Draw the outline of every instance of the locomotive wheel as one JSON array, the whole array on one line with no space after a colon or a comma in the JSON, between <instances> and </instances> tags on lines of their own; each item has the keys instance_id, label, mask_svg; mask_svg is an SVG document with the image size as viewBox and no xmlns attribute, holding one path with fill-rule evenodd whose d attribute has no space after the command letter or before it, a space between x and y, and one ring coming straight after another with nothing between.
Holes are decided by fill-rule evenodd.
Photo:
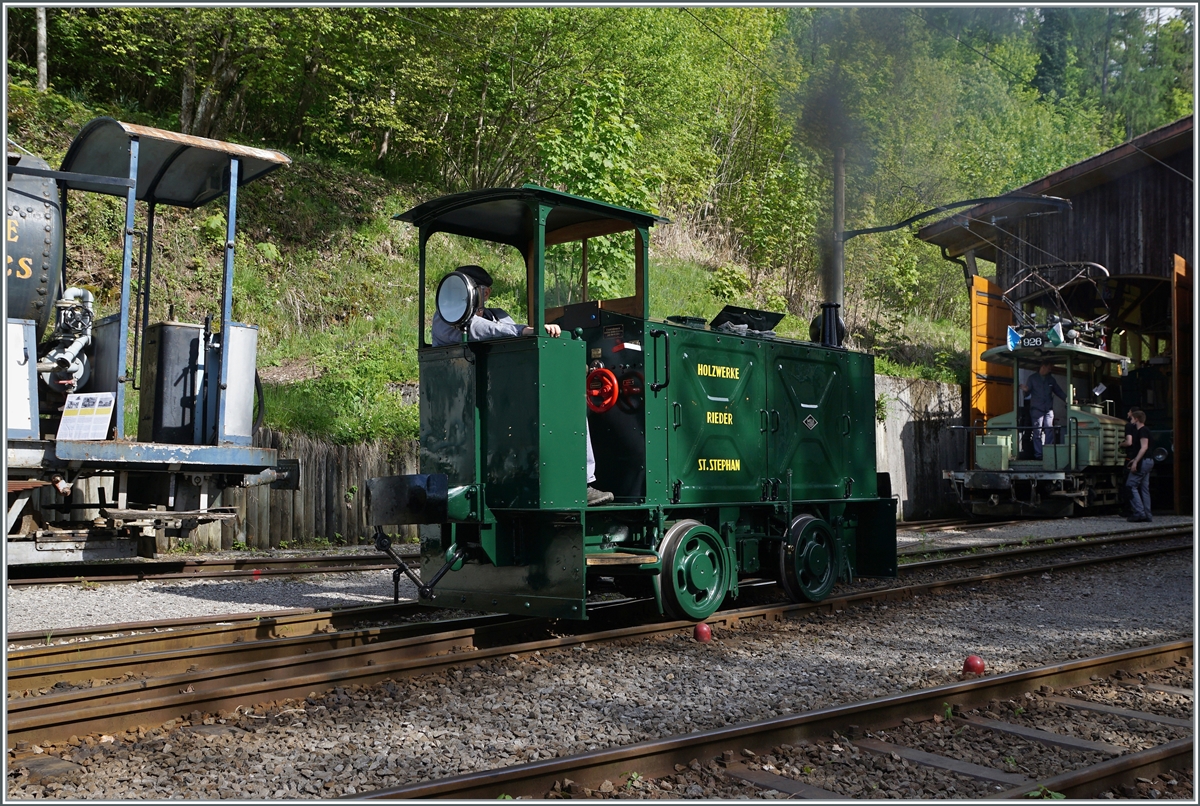
<instances>
[{"instance_id":1,"label":"locomotive wheel","mask_svg":"<svg viewBox=\"0 0 1200 806\"><path fill-rule=\"evenodd\" d=\"M824 520L805 514L796 517L789 528L787 538L780 544L779 555L780 581L789 598L797 602L819 602L828 596L837 580L841 562L840 550L832 529Z\"/></svg>"},{"instance_id":2,"label":"locomotive wheel","mask_svg":"<svg viewBox=\"0 0 1200 806\"><path fill-rule=\"evenodd\" d=\"M726 562L723 542L716 532L695 520L686 519L676 522L667 532L660 547L662 570L658 577L664 609L671 617L682 620L703 620L716 611L722 602L728 589L732 570Z\"/></svg>"}]
</instances>

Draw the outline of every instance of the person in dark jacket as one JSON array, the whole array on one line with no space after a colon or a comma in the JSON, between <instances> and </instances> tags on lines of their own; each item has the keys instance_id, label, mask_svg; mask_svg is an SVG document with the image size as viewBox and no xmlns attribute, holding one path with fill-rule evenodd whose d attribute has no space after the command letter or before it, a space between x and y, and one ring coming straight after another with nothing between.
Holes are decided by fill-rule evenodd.
<instances>
[{"instance_id":1,"label":"person in dark jacket","mask_svg":"<svg viewBox=\"0 0 1200 806\"><path fill-rule=\"evenodd\" d=\"M1066 402L1066 395L1051 373L1055 363L1050 360L1044 360L1037 373L1030 375L1020 388L1029 395L1029 402L1033 433L1033 446L1035 458L1041 460L1043 453L1043 445L1046 434L1050 433L1054 423L1053 396L1056 395Z\"/></svg>"},{"instance_id":2,"label":"person in dark jacket","mask_svg":"<svg viewBox=\"0 0 1200 806\"><path fill-rule=\"evenodd\" d=\"M1155 463L1149 456L1151 437L1149 429L1145 425L1146 414L1139 409L1133 409L1130 414L1137 428L1127 449L1129 472L1126 484L1130 492L1130 502L1134 513L1127 519L1132 522L1152 522L1149 488L1149 475Z\"/></svg>"}]
</instances>

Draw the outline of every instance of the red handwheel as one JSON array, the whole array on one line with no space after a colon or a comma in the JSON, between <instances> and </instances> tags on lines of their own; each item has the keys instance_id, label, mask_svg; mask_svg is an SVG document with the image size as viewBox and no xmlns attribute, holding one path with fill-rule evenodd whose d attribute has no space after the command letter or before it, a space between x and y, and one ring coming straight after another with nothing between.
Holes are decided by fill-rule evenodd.
<instances>
[{"instance_id":1,"label":"red handwheel","mask_svg":"<svg viewBox=\"0 0 1200 806\"><path fill-rule=\"evenodd\" d=\"M595 368L588 373L586 381L586 399L589 410L598 413L603 413L609 410L616 404L619 394L619 385L613 372L606 368Z\"/></svg>"}]
</instances>

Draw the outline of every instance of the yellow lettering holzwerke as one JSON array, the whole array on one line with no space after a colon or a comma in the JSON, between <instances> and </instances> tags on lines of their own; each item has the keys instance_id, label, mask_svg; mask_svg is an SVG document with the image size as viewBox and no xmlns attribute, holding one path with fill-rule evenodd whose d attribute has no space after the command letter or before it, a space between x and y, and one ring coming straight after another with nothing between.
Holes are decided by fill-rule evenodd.
<instances>
[{"instance_id":1,"label":"yellow lettering holzwerke","mask_svg":"<svg viewBox=\"0 0 1200 806\"><path fill-rule=\"evenodd\" d=\"M703 377L712 377L734 379L739 379L740 373L740 368L716 365L701 364L697 364L697 375Z\"/></svg>"}]
</instances>

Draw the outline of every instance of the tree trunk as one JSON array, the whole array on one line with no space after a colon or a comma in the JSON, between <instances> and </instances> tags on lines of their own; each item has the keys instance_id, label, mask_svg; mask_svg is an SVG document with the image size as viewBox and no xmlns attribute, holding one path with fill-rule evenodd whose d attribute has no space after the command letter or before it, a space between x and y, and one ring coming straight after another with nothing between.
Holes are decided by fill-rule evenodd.
<instances>
[{"instance_id":1,"label":"tree trunk","mask_svg":"<svg viewBox=\"0 0 1200 806\"><path fill-rule=\"evenodd\" d=\"M1103 55L1101 65L1101 82L1100 95L1102 104L1107 94L1107 89L1109 69L1108 64L1111 39L1112 17L1112 10L1108 8L1106 18L1105 37Z\"/></svg>"},{"instance_id":2,"label":"tree trunk","mask_svg":"<svg viewBox=\"0 0 1200 806\"><path fill-rule=\"evenodd\" d=\"M189 60L185 69L182 81L182 85L180 109L180 129L183 134L192 134L192 120L194 115L195 95L195 61Z\"/></svg>"},{"instance_id":3,"label":"tree trunk","mask_svg":"<svg viewBox=\"0 0 1200 806\"><path fill-rule=\"evenodd\" d=\"M37 28L37 84L36 88L38 92L45 92L48 87L47 33L47 8L38 6L36 10Z\"/></svg>"}]
</instances>

